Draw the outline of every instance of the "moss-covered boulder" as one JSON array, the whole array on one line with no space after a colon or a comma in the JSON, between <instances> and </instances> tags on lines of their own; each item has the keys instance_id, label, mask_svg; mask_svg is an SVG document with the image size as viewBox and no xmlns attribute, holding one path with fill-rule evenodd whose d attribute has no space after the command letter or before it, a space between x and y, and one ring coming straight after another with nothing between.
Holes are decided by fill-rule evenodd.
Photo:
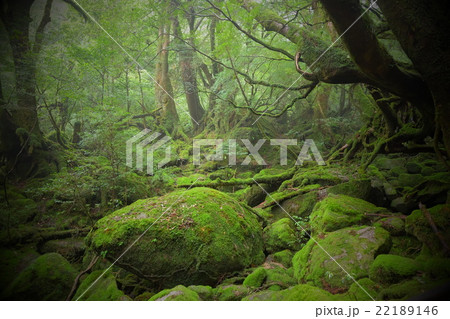
<instances>
[{"instance_id":1,"label":"moss-covered boulder","mask_svg":"<svg viewBox=\"0 0 450 319\"><path fill-rule=\"evenodd\" d=\"M278 203L283 207L281 208L277 205L273 205L272 211L273 215L277 216L281 216L285 217L287 213L292 216L305 217L309 216L318 200L318 191L310 191L305 194L296 196Z\"/></svg>"},{"instance_id":2,"label":"moss-covered boulder","mask_svg":"<svg viewBox=\"0 0 450 319\"><path fill-rule=\"evenodd\" d=\"M343 291L350 287L353 282L351 275L355 280L369 276L369 269L374 259L377 255L388 251L390 247L390 234L385 230L379 227L362 226L342 229L337 231L326 234L323 238L317 239L317 243L312 239L298 252L295 255L293 259L294 275L299 282L311 283L316 286L325 288L335 292Z\"/></svg>"},{"instance_id":3,"label":"moss-covered boulder","mask_svg":"<svg viewBox=\"0 0 450 319\"><path fill-rule=\"evenodd\" d=\"M392 236L392 246L388 254L403 256L403 257L414 258L418 256L421 250L423 244L415 237L410 235L404 236Z\"/></svg>"},{"instance_id":4,"label":"moss-covered boulder","mask_svg":"<svg viewBox=\"0 0 450 319\"><path fill-rule=\"evenodd\" d=\"M386 217L379 220L374 224L382 227L391 233L391 235L396 236L404 235L405 233L405 223L403 219L399 217L395 216L391 216L393 217Z\"/></svg>"},{"instance_id":5,"label":"moss-covered boulder","mask_svg":"<svg viewBox=\"0 0 450 319\"><path fill-rule=\"evenodd\" d=\"M88 275L82 282L76 292L72 300L91 301L120 301L131 300L122 291L118 289L116 281L114 275L111 273L107 273L103 275L104 270L97 270ZM100 279L99 276L102 276Z\"/></svg>"},{"instance_id":6,"label":"moss-covered boulder","mask_svg":"<svg viewBox=\"0 0 450 319\"><path fill-rule=\"evenodd\" d=\"M409 298L413 298L422 294L430 290L439 285L439 282L432 283L421 279L414 279L410 280L404 281L403 282L392 285L381 290L378 295L377 300L405 300Z\"/></svg>"},{"instance_id":7,"label":"moss-covered boulder","mask_svg":"<svg viewBox=\"0 0 450 319\"><path fill-rule=\"evenodd\" d=\"M346 293L347 299L351 300L360 301L370 301L374 299L376 300L378 294L381 288L380 284L376 283L368 278L362 278L352 284L349 289Z\"/></svg>"},{"instance_id":8,"label":"moss-covered boulder","mask_svg":"<svg viewBox=\"0 0 450 319\"><path fill-rule=\"evenodd\" d=\"M0 275L0 293L8 287L10 283L14 280L17 275L27 267L28 267L31 262L40 256L35 250L34 246L28 245L30 246L23 246L19 248L15 249L8 249L4 248L0 249Z\"/></svg>"},{"instance_id":9,"label":"moss-covered boulder","mask_svg":"<svg viewBox=\"0 0 450 319\"><path fill-rule=\"evenodd\" d=\"M263 236L266 251L270 253L280 251L285 249L298 250L301 244L298 238L294 223L291 219L287 218L283 218L279 220L268 226L264 229Z\"/></svg>"},{"instance_id":10,"label":"moss-covered boulder","mask_svg":"<svg viewBox=\"0 0 450 319\"><path fill-rule=\"evenodd\" d=\"M248 301L332 301L337 299L330 293L320 288L305 284L301 284L279 291L264 291L252 294L241 300Z\"/></svg>"},{"instance_id":11,"label":"moss-covered boulder","mask_svg":"<svg viewBox=\"0 0 450 319\"><path fill-rule=\"evenodd\" d=\"M400 256L386 254L382 254L377 256L370 268L369 275L370 279L376 282L389 284L392 283L396 283L413 276L419 271L419 264L415 260L408 258Z\"/></svg>"},{"instance_id":12,"label":"moss-covered boulder","mask_svg":"<svg viewBox=\"0 0 450 319\"><path fill-rule=\"evenodd\" d=\"M310 217L310 223L313 233L316 234L333 231L350 226L364 224L368 219L367 214L375 214L385 210L384 208L379 208L372 204L363 200L343 195L331 195L320 202L316 204Z\"/></svg>"},{"instance_id":13,"label":"moss-covered boulder","mask_svg":"<svg viewBox=\"0 0 450 319\"><path fill-rule=\"evenodd\" d=\"M172 287L178 284L190 285L200 284L211 285L216 283L224 274L262 263L264 259L261 227L253 213L229 196L216 190L198 187L190 190L174 192L158 198L140 200L105 217L97 222L96 228L87 239L88 244L96 251L112 261L116 260L129 245L134 245L117 261L117 265L139 276L156 282L163 287Z\"/></svg>"},{"instance_id":14,"label":"moss-covered boulder","mask_svg":"<svg viewBox=\"0 0 450 319\"><path fill-rule=\"evenodd\" d=\"M288 250L283 250L272 255L274 261L279 263L283 265L284 267L289 268L292 266L292 259L293 255L292 251Z\"/></svg>"},{"instance_id":15,"label":"moss-covered boulder","mask_svg":"<svg viewBox=\"0 0 450 319\"><path fill-rule=\"evenodd\" d=\"M286 269L282 267L275 267L266 270L266 280L264 285L269 289L274 290L281 290L293 286L297 284L297 280L293 277L293 268Z\"/></svg>"},{"instance_id":16,"label":"moss-covered boulder","mask_svg":"<svg viewBox=\"0 0 450 319\"><path fill-rule=\"evenodd\" d=\"M328 193L333 194L338 194L345 195L361 199L376 205L384 205L384 194L379 188L373 187L370 179L356 179L330 187L328 190Z\"/></svg>"},{"instance_id":17,"label":"moss-covered boulder","mask_svg":"<svg viewBox=\"0 0 450 319\"><path fill-rule=\"evenodd\" d=\"M245 297L251 292L250 288L242 285L230 284L224 284L220 285L214 289L214 300L223 301L237 301L241 300Z\"/></svg>"},{"instance_id":18,"label":"moss-covered boulder","mask_svg":"<svg viewBox=\"0 0 450 319\"><path fill-rule=\"evenodd\" d=\"M444 248L437 235L432 229L429 222L421 210L414 210L405 220L405 226L406 232L416 237L420 241L425 244L431 253L435 255L444 255ZM450 205L437 205L427 210L438 228L446 243L450 243L450 232L448 231L450 228Z\"/></svg>"},{"instance_id":19,"label":"moss-covered boulder","mask_svg":"<svg viewBox=\"0 0 450 319\"><path fill-rule=\"evenodd\" d=\"M267 276L266 269L262 267L258 267L251 273L247 276L243 283L244 286L256 288L261 287L265 280Z\"/></svg>"},{"instance_id":20,"label":"moss-covered boulder","mask_svg":"<svg viewBox=\"0 0 450 319\"><path fill-rule=\"evenodd\" d=\"M41 256L36 259L26 268L22 271L2 294L2 299L7 300L24 300L28 301L33 300L65 300L70 291L77 273L67 260L57 253L50 253Z\"/></svg>"},{"instance_id":21,"label":"moss-covered boulder","mask_svg":"<svg viewBox=\"0 0 450 319\"><path fill-rule=\"evenodd\" d=\"M149 301L201 301L201 300L198 294L194 291L182 285L179 285L171 289L166 289L161 291L149 299Z\"/></svg>"},{"instance_id":22,"label":"moss-covered boulder","mask_svg":"<svg viewBox=\"0 0 450 319\"><path fill-rule=\"evenodd\" d=\"M450 279L450 259L448 258L435 257L431 256L419 255L415 260L420 266L420 270L424 272L428 278L433 279Z\"/></svg>"},{"instance_id":23,"label":"moss-covered boulder","mask_svg":"<svg viewBox=\"0 0 450 319\"><path fill-rule=\"evenodd\" d=\"M188 287L191 290L197 293L201 299L202 300L213 300L214 290L213 288L209 286L197 285L192 285Z\"/></svg>"}]
</instances>

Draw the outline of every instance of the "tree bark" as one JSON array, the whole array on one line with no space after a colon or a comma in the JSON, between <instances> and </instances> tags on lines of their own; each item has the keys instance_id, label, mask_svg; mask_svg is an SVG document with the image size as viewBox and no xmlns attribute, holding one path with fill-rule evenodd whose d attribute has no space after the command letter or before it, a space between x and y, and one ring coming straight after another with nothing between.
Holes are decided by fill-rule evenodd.
<instances>
[{"instance_id":1,"label":"tree bark","mask_svg":"<svg viewBox=\"0 0 450 319\"><path fill-rule=\"evenodd\" d=\"M169 75L169 64L168 60L169 56L169 52L168 48L170 43L170 26L166 23L162 23L159 28L158 35L159 35L158 44L158 50L159 56L156 65L156 80L157 84L155 87L155 94L157 103L157 107L162 107L162 115L161 120L164 127L170 132L174 131L175 126L179 121L178 115L173 97L173 89Z\"/></svg>"},{"instance_id":2,"label":"tree bark","mask_svg":"<svg viewBox=\"0 0 450 319\"><path fill-rule=\"evenodd\" d=\"M436 115L436 122L442 131L443 139L448 156L450 157L450 91L448 87L450 82L450 22L448 16L450 5L449 1L433 0L379 0L378 3L393 32L396 36L403 49L414 64L414 66L420 73L430 90L433 98ZM414 90L414 86L409 89Z\"/></svg>"},{"instance_id":3,"label":"tree bark","mask_svg":"<svg viewBox=\"0 0 450 319\"><path fill-rule=\"evenodd\" d=\"M394 60L388 53L378 40L368 16L362 12L364 12L360 4L359 0L320 0L325 9L328 13L338 33L342 35L342 39L352 58L364 74L377 84L376 86L401 97L405 98L414 104L420 112L423 118L427 131L431 132L433 127L434 117L431 95L425 83L421 77L401 69L397 65ZM416 19L421 19L419 15Z\"/></svg>"},{"instance_id":4,"label":"tree bark","mask_svg":"<svg viewBox=\"0 0 450 319\"><path fill-rule=\"evenodd\" d=\"M202 126L201 122L205 112L200 101L195 70L193 67L193 50L190 48L194 45L192 37L194 20L193 14L187 17L191 34L189 41L191 46L187 46L184 42L183 37L179 23L178 17L173 17L173 24L175 36L177 39L177 48L181 75L187 103L192 122L194 127L194 131L199 131Z\"/></svg>"}]
</instances>

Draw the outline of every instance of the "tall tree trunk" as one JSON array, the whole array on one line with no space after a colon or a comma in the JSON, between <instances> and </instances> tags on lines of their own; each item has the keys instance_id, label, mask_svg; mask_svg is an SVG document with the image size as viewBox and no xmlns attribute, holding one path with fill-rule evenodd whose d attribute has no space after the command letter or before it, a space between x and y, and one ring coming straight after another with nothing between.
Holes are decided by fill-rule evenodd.
<instances>
[{"instance_id":1,"label":"tall tree trunk","mask_svg":"<svg viewBox=\"0 0 450 319\"><path fill-rule=\"evenodd\" d=\"M11 109L12 119L16 126L25 129L28 133L40 136L39 124L37 118L35 87L35 75L36 71L35 56L35 52L33 52L29 38L30 10L33 0L21 1L16 1L6 1L6 11L2 13L2 19L9 37L9 43L11 48L15 74L15 84L17 100L17 106Z\"/></svg>"},{"instance_id":2,"label":"tall tree trunk","mask_svg":"<svg viewBox=\"0 0 450 319\"><path fill-rule=\"evenodd\" d=\"M156 79L155 94L158 107L162 108L162 113L161 120L164 127L170 132L174 131L175 126L179 121L178 115L173 97L173 89L169 75L169 64L168 60L169 56L169 52L168 48L170 43L170 25L164 22L160 25L158 33L159 37L158 42L158 59L156 65Z\"/></svg>"},{"instance_id":3,"label":"tall tree trunk","mask_svg":"<svg viewBox=\"0 0 450 319\"><path fill-rule=\"evenodd\" d=\"M415 68L419 71L430 90L433 98L436 114L436 121L442 132L445 146L448 155L450 158L450 91L448 87L450 82L450 22L448 16L450 9L450 1L434 0L379 0L378 3L390 26L400 43L403 49L414 64Z\"/></svg>"},{"instance_id":4,"label":"tall tree trunk","mask_svg":"<svg viewBox=\"0 0 450 319\"><path fill-rule=\"evenodd\" d=\"M187 103L192 122L194 126L194 131L199 132L202 126L201 122L205 112L200 101L195 70L193 67L193 50L187 45L184 42L178 18L175 16L173 19L174 32L177 39L177 48L181 75ZM190 34L189 42L192 47L193 45L193 33L194 15L188 15L187 19L189 24Z\"/></svg>"}]
</instances>

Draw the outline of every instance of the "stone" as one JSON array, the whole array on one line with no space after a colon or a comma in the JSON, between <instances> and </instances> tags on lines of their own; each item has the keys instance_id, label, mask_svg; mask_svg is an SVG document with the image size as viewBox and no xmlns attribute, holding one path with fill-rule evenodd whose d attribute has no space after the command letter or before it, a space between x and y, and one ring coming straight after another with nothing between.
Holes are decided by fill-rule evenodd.
<instances>
[{"instance_id":1,"label":"stone","mask_svg":"<svg viewBox=\"0 0 450 319\"><path fill-rule=\"evenodd\" d=\"M346 290L352 285L353 281L349 274L356 280L369 276L369 268L377 255L389 251L391 244L390 233L380 227L362 226L359 227L350 227L325 234L322 238L317 238L317 243L312 239L298 252L293 257L294 276L300 282L305 282L322 288L334 290Z\"/></svg>"},{"instance_id":2,"label":"stone","mask_svg":"<svg viewBox=\"0 0 450 319\"><path fill-rule=\"evenodd\" d=\"M130 244L135 243L115 264L142 278L151 280L164 287L169 288L179 284L188 285L213 285L227 273L241 270L252 265L258 265L264 261L262 231L260 224L252 211L224 193L208 188L199 187L184 191L177 191L158 198L140 200L105 217L97 222L95 230L88 236L87 242L91 248L111 261L115 261Z\"/></svg>"}]
</instances>

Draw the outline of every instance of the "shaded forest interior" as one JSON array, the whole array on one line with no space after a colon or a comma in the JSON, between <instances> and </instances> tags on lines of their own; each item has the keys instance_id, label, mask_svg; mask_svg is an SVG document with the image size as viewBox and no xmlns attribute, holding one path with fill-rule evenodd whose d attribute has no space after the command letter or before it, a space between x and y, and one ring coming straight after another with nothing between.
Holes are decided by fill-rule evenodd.
<instances>
[{"instance_id":1,"label":"shaded forest interior","mask_svg":"<svg viewBox=\"0 0 450 319\"><path fill-rule=\"evenodd\" d=\"M1 0L0 129L0 264L1 300L363 300L448 299L450 272L450 19L450 2L435 0L230 0L91 1L85 0ZM155 171L148 175L150 137L159 137L152 156ZM217 159L211 140L220 140L224 155ZM195 141L208 140L196 163ZM127 158L127 150L134 156L144 149L141 165L138 158Z\"/></svg>"}]
</instances>

